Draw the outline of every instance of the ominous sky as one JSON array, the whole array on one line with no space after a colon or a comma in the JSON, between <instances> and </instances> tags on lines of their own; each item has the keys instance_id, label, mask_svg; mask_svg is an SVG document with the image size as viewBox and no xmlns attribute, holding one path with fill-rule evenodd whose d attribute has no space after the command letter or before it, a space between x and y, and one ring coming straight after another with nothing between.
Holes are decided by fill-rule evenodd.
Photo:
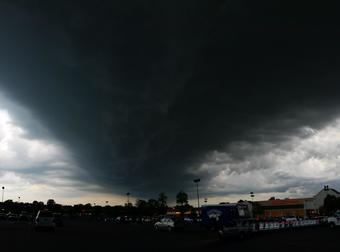
<instances>
[{"instance_id":1,"label":"ominous sky","mask_svg":"<svg viewBox=\"0 0 340 252\"><path fill-rule=\"evenodd\" d=\"M197 0L175 1L76 1L0 0L0 182L8 188L9 197L23 196L30 200L37 198L44 200L51 197L62 202L91 201L107 199L121 203L127 190L136 198L156 197L159 192L165 192L171 201L181 188L188 192L191 199L195 197L193 179L201 177L200 190L203 196L213 201L247 198L250 191L254 191L257 198L272 196L297 197L314 195L325 183L340 189L340 90L339 79L340 33L339 6L324 3L314 4L310 1Z\"/></svg>"}]
</instances>

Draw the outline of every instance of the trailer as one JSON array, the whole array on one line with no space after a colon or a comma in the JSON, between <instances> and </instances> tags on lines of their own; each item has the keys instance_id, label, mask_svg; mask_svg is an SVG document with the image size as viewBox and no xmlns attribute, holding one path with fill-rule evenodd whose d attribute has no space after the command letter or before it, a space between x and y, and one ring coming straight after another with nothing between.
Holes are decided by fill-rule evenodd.
<instances>
[{"instance_id":1,"label":"trailer","mask_svg":"<svg viewBox=\"0 0 340 252\"><path fill-rule=\"evenodd\" d=\"M208 229L217 231L220 237L231 236L238 236L242 238L252 233L259 231L259 223L252 217L252 213L247 205L240 203L235 204L226 204L210 205L206 205L202 206L202 224Z\"/></svg>"},{"instance_id":2,"label":"trailer","mask_svg":"<svg viewBox=\"0 0 340 252\"><path fill-rule=\"evenodd\" d=\"M249 205L242 203L237 203L235 204L226 204L206 205L202 206L202 210L201 214L203 226L210 230L217 231L219 237L222 238L232 236L243 238L249 235L261 232L265 232L281 230L290 230L295 228L313 226L321 224L319 219L291 219L286 218L266 220L256 220L253 216Z\"/></svg>"}]
</instances>

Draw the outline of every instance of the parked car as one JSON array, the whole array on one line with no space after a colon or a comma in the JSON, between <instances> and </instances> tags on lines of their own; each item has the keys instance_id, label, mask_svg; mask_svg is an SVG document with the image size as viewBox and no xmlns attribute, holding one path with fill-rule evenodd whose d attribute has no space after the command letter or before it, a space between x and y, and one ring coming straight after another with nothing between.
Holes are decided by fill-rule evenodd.
<instances>
[{"instance_id":1,"label":"parked car","mask_svg":"<svg viewBox=\"0 0 340 252\"><path fill-rule=\"evenodd\" d=\"M63 225L62 215L59 213L55 213L53 214L54 220L54 222L57 227L62 227Z\"/></svg>"},{"instance_id":2,"label":"parked car","mask_svg":"<svg viewBox=\"0 0 340 252\"><path fill-rule=\"evenodd\" d=\"M43 230L43 229L48 230L53 230L54 232L56 224L55 223L55 219L53 213L47 210L40 210L40 212L39 210L35 219L34 227L36 231Z\"/></svg>"},{"instance_id":3,"label":"parked car","mask_svg":"<svg viewBox=\"0 0 340 252\"><path fill-rule=\"evenodd\" d=\"M184 221L185 223L190 224L194 222L193 218L188 217L184 217Z\"/></svg>"},{"instance_id":4,"label":"parked car","mask_svg":"<svg viewBox=\"0 0 340 252\"><path fill-rule=\"evenodd\" d=\"M175 221L170 218L163 218L161 219L154 224L154 228L157 230L165 230L172 231L175 227Z\"/></svg>"},{"instance_id":5,"label":"parked car","mask_svg":"<svg viewBox=\"0 0 340 252\"><path fill-rule=\"evenodd\" d=\"M143 218L143 223L152 223L152 219L150 217L147 217Z\"/></svg>"},{"instance_id":6,"label":"parked car","mask_svg":"<svg viewBox=\"0 0 340 252\"><path fill-rule=\"evenodd\" d=\"M335 212L334 215L327 218L327 222L331 229L332 228L333 228L337 226L340 226L340 210L339 210Z\"/></svg>"},{"instance_id":7,"label":"parked car","mask_svg":"<svg viewBox=\"0 0 340 252\"><path fill-rule=\"evenodd\" d=\"M31 222L32 220L32 215L27 213L21 213L19 216L19 221L24 222Z\"/></svg>"},{"instance_id":8,"label":"parked car","mask_svg":"<svg viewBox=\"0 0 340 252\"><path fill-rule=\"evenodd\" d=\"M7 216L7 220L12 221L10 222L15 222L19 220L19 216L16 214L12 213L8 213Z\"/></svg>"},{"instance_id":9,"label":"parked car","mask_svg":"<svg viewBox=\"0 0 340 252\"><path fill-rule=\"evenodd\" d=\"M7 220L7 214L2 212L0 212L0 220Z\"/></svg>"}]
</instances>

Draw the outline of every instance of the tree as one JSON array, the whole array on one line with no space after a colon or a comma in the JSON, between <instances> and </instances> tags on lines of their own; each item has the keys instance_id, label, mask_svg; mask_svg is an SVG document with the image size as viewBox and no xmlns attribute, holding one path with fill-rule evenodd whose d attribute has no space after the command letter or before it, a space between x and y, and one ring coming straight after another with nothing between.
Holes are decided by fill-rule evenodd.
<instances>
[{"instance_id":1,"label":"tree","mask_svg":"<svg viewBox=\"0 0 340 252\"><path fill-rule=\"evenodd\" d=\"M182 219L183 217L185 212L190 211L192 212L193 208L193 207L188 204L188 194L181 190L176 196L176 198L177 206L175 208L177 212L178 210L181 214Z\"/></svg>"},{"instance_id":2,"label":"tree","mask_svg":"<svg viewBox=\"0 0 340 252\"><path fill-rule=\"evenodd\" d=\"M49 199L47 202L47 208L50 210L54 210L56 203L53 199Z\"/></svg>"},{"instance_id":3,"label":"tree","mask_svg":"<svg viewBox=\"0 0 340 252\"><path fill-rule=\"evenodd\" d=\"M160 207L164 208L167 207L167 197L163 192L159 194L158 200Z\"/></svg>"},{"instance_id":4,"label":"tree","mask_svg":"<svg viewBox=\"0 0 340 252\"><path fill-rule=\"evenodd\" d=\"M145 208L147 204L148 203L144 200L138 199L136 202L136 207L139 208Z\"/></svg>"},{"instance_id":5,"label":"tree","mask_svg":"<svg viewBox=\"0 0 340 252\"><path fill-rule=\"evenodd\" d=\"M253 204L253 213L255 217L260 217L264 215L264 210L263 205L262 207L259 203L255 202Z\"/></svg>"},{"instance_id":6,"label":"tree","mask_svg":"<svg viewBox=\"0 0 340 252\"><path fill-rule=\"evenodd\" d=\"M176 196L176 203L182 206L188 204L188 196L186 192L185 194L185 192L181 190Z\"/></svg>"},{"instance_id":7,"label":"tree","mask_svg":"<svg viewBox=\"0 0 340 252\"><path fill-rule=\"evenodd\" d=\"M324 201L324 204L322 209L326 215L330 215L334 213L336 210L340 209L340 198L338 198L333 195L327 195L327 196Z\"/></svg>"},{"instance_id":8,"label":"tree","mask_svg":"<svg viewBox=\"0 0 340 252\"><path fill-rule=\"evenodd\" d=\"M150 207L150 208L155 209L155 210L159 208L159 202L157 200L153 199L149 199L148 202L148 203Z\"/></svg>"},{"instance_id":9,"label":"tree","mask_svg":"<svg viewBox=\"0 0 340 252\"><path fill-rule=\"evenodd\" d=\"M163 192L161 193L160 193L158 198L159 206L159 214L166 214L167 210L167 197Z\"/></svg>"},{"instance_id":10,"label":"tree","mask_svg":"<svg viewBox=\"0 0 340 252\"><path fill-rule=\"evenodd\" d=\"M54 206L56 204L54 200L55 199L49 199L47 202L47 206Z\"/></svg>"},{"instance_id":11,"label":"tree","mask_svg":"<svg viewBox=\"0 0 340 252\"><path fill-rule=\"evenodd\" d=\"M136 203L137 210L140 215L148 215L149 213L148 214L149 207L148 203L144 200L138 199Z\"/></svg>"}]
</instances>

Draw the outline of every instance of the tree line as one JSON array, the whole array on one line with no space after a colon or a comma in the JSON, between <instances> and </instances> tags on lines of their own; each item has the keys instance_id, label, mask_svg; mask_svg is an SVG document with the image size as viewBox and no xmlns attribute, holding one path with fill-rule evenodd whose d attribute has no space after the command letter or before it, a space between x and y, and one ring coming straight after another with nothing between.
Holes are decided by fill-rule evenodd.
<instances>
[{"instance_id":1,"label":"tree line","mask_svg":"<svg viewBox=\"0 0 340 252\"><path fill-rule=\"evenodd\" d=\"M93 205L89 203L86 204L64 205L56 203L54 199L50 199L45 203L41 201L34 201L31 203L19 202L15 202L11 200L7 200L2 203L0 201L0 211L3 213L8 213L19 214L24 212L26 213L35 214L40 210L47 209L53 212L59 213L73 217L85 216L94 218L103 217L115 217L124 215L135 216L150 216L165 215L169 210L168 202L168 198L163 192L158 195L158 198L154 199L152 198L147 200L137 199L136 204L127 203L123 205L117 205L113 206L107 205L105 206ZM173 210L183 213L194 209L188 202L188 194L181 190L176 194L176 205Z\"/></svg>"}]
</instances>

